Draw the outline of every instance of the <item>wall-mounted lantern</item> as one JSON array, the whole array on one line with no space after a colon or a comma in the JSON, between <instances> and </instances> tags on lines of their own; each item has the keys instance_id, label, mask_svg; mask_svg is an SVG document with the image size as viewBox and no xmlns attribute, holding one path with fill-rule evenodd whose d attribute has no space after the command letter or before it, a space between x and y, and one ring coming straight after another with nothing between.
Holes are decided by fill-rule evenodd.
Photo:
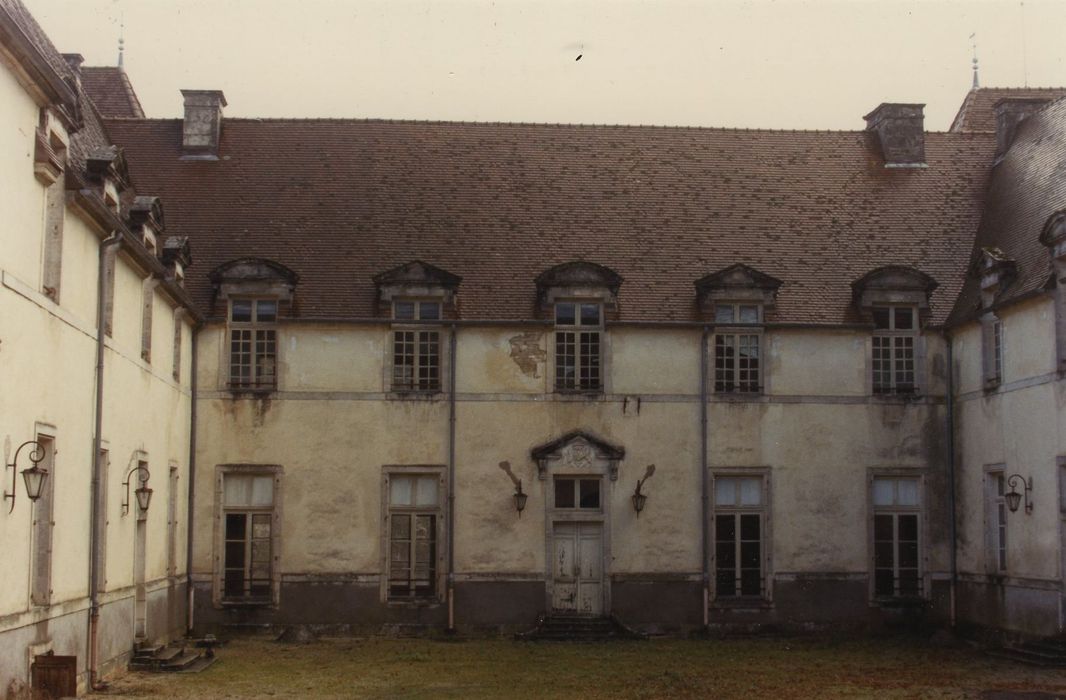
<instances>
[{"instance_id":1,"label":"wall-mounted lantern","mask_svg":"<svg viewBox=\"0 0 1066 700\"><path fill-rule=\"evenodd\" d=\"M497 464L508 476L515 486L515 491L513 495L513 503L519 517L526 506L528 495L523 492L521 479L515 476L510 465L509 461L502 461Z\"/></svg>"},{"instance_id":2,"label":"wall-mounted lantern","mask_svg":"<svg viewBox=\"0 0 1066 700\"><path fill-rule=\"evenodd\" d=\"M1021 504L1023 499L1023 493L1017 492L1016 487L1019 481L1024 485L1024 505L1026 514L1032 511L1033 506L1030 494L1032 490L1032 478L1025 479L1018 474L1014 474L1009 477L1006 484L1012 488L1010 492L1005 494L1004 498L1008 507L1011 512L1016 512Z\"/></svg>"},{"instance_id":3,"label":"wall-mounted lantern","mask_svg":"<svg viewBox=\"0 0 1066 700\"><path fill-rule=\"evenodd\" d=\"M27 455L33 465L21 472L23 477L27 496L33 503L39 499L46 479L48 475L48 471L39 467L39 463L44 460L46 453L44 446L34 439L23 443L17 448L13 460L5 466L12 469L12 483L10 493L5 489L3 498L11 500L10 513L14 510L16 492L19 455L23 448L32 446Z\"/></svg>"},{"instance_id":4,"label":"wall-mounted lantern","mask_svg":"<svg viewBox=\"0 0 1066 700\"><path fill-rule=\"evenodd\" d=\"M516 486L516 490L513 496L516 511L519 513L519 517L521 516L521 512L524 510L528 496L523 492L520 478Z\"/></svg>"},{"instance_id":5,"label":"wall-mounted lantern","mask_svg":"<svg viewBox=\"0 0 1066 700\"><path fill-rule=\"evenodd\" d=\"M644 509L647 499L647 495L642 493L642 487L645 481L655 473L655 464L649 464L646 469L644 476L637 481L635 491L632 496L632 501L634 509L639 517L640 512Z\"/></svg>"},{"instance_id":6,"label":"wall-mounted lantern","mask_svg":"<svg viewBox=\"0 0 1066 700\"><path fill-rule=\"evenodd\" d=\"M138 475L140 486L134 491L140 510L145 513L148 510L153 492L152 488L148 488L147 483L150 477L150 473L146 465L142 463L128 474L126 479L122 485L126 488L125 497L122 503L122 511L123 515L127 514L129 510L129 497L130 481L134 473Z\"/></svg>"}]
</instances>

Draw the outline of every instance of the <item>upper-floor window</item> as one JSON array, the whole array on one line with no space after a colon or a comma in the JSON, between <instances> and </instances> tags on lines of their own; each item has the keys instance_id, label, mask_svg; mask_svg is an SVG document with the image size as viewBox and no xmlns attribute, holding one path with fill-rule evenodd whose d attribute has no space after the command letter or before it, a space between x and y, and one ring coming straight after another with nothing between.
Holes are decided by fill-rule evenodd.
<instances>
[{"instance_id":1,"label":"upper-floor window","mask_svg":"<svg viewBox=\"0 0 1066 700\"><path fill-rule=\"evenodd\" d=\"M241 389L272 389L276 386L277 334L276 326L278 309L277 299L263 299L233 298L230 303L230 387Z\"/></svg>"},{"instance_id":2,"label":"upper-floor window","mask_svg":"<svg viewBox=\"0 0 1066 700\"><path fill-rule=\"evenodd\" d=\"M555 389L561 391L583 391L588 392L601 391L603 386L602 369L602 344L603 322L602 305L597 302L565 301L555 303Z\"/></svg>"},{"instance_id":3,"label":"upper-floor window","mask_svg":"<svg viewBox=\"0 0 1066 700\"><path fill-rule=\"evenodd\" d=\"M438 392L441 388L440 330L434 328L422 328L412 327L409 322L423 322L436 325L441 319L441 303L437 301L413 300L398 300L393 302L393 320L407 322L393 329L393 359L392 390L404 392Z\"/></svg>"},{"instance_id":4,"label":"upper-floor window","mask_svg":"<svg viewBox=\"0 0 1066 700\"><path fill-rule=\"evenodd\" d=\"M873 306L872 313L875 326L872 349L873 392L877 394L912 394L916 392L916 342L918 335L918 310L912 306Z\"/></svg>"},{"instance_id":5,"label":"upper-floor window","mask_svg":"<svg viewBox=\"0 0 1066 700\"><path fill-rule=\"evenodd\" d=\"M741 303L720 303L715 305L714 369L715 393L758 393L761 389L761 332L757 329L743 328L747 326L756 326L762 322L761 305Z\"/></svg>"},{"instance_id":6,"label":"upper-floor window","mask_svg":"<svg viewBox=\"0 0 1066 700\"><path fill-rule=\"evenodd\" d=\"M990 313L989 313L981 316L983 381L986 388L992 389L999 385L1003 379L1004 361L1004 336L1002 320Z\"/></svg>"}]
</instances>

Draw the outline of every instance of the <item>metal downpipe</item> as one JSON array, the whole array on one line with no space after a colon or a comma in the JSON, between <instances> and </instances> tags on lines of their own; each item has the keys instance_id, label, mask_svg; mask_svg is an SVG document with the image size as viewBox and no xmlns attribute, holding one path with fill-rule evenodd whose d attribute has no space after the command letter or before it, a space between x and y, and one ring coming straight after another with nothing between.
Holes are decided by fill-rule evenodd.
<instances>
[{"instance_id":1,"label":"metal downpipe","mask_svg":"<svg viewBox=\"0 0 1066 700\"><path fill-rule=\"evenodd\" d=\"M455 634L454 590L455 586L454 538L455 472L456 428L456 379L457 333L455 324L452 324L449 340L449 421L448 462L447 466L448 474L447 545L448 556L447 591L447 603L448 613L447 632Z\"/></svg>"},{"instance_id":2,"label":"metal downpipe","mask_svg":"<svg viewBox=\"0 0 1066 700\"><path fill-rule=\"evenodd\" d=\"M701 519L700 538L702 562L701 578L702 590L702 622L704 631L709 627L710 575L709 546L709 489L708 466L708 417L707 388L709 327L704 326L701 337L700 360L700 387L699 391L700 409L700 421Z\"/></svg>"},{"instance_id":3,"label":"metal downpipe","mask_svg":"<svg viewBox=\"0 0 1066 700\"><path fill-rule=\"evenodd\" d=\"M98 652L99 602L98 573L100 568L98 543L101 535L97 516L100 508L100 455L102 442L105 352L105 310L104 295L106 290L107 256L111 248L121 243L121 234L114 232L100 243L98 259L95 385L94 429L91 461L90 514L89 629L88 651L89 655L89 684L91 689L99 689L98 667L99 663Z\"/></svg>"},{"instance_id":4,"label":"metal downpipe","mask_svg":"<svg viewBox=\"0 0 1066 700\"><path fill-rule=\"evenodd\" d=\"M954 416L955 400L953 350L952 339L945 332L947 369L946 426L949 491L948 489L950 524L949 529L951 546L950 555L950 624L953 629L957 621L957 550L958 546L956 514L955 437L955 421Z\"/></svg>"}]
</instances>

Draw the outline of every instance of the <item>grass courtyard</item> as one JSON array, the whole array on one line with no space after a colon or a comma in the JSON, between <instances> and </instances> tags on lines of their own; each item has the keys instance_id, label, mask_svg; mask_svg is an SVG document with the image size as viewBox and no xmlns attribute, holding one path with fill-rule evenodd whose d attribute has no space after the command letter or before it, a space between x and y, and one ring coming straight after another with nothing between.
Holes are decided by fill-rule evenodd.
<instances>
[{"instance_id":1,"label":"grass courtyard","mask_svg":"<svg viewBox=\"0 0 1066 700\"><path fill-rule=\"evenodd\" d=\"M285 644L259 639L237 640L218 650L219 662L200 674L126 674L113 680L107 695L128 698L501 698L975 698L1000 699L1066 697L1066 671L1034 669L990 658L970 648L945 648L905 639L819 639L661 640L592 644L532 643L492 640L445 642L420 639L373 639L325 639L311 644Z\"/></svg>"}]
</instances>

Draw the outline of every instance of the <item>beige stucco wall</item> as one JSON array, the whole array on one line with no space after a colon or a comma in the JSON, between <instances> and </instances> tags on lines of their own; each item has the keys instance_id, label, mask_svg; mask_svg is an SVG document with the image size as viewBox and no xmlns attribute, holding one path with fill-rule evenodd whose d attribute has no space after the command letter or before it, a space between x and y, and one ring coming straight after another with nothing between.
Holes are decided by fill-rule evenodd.
<instances>
[{"instance_id":1,"label":"beige stucco wall","mask_svg":"<svg viewBox=\"0 0 1066 700\"><path fill-rule=\"evenodd\" d=\"M7 463L20 443L46 432L55 436L54 490L51 606L30 606L30 574L33 508L26 497L21 475L15 474L18 498L11 514L6 500L0 510L0 538L6 563L0 571L0 689L12 680L24 682L29 660L24 642L28 625L68 615L87 625L90 537L90 485L93 454L98 250L105 232L96 230L68 203L63 220L62 271L59 305L42 293L42 253L44 246L44 187L33 175L33 143L39 108L6 69L0 71L0 163L0 211L4 211L4 226L0 231L0 417L0 440ZM140 357L141 273L120 255L114 298L115 335L106 342L103 437L111 459L108 482L102 486L107 501L106 604L133 596L133 515L121 516L122 483L132 455L139 450L147 452L155 495L148 514L146 572L151 587L166 585L168 460L179 465L179 489L185 489L188 480L190 413L191 325L186 321L183 342L183 382L179 385L172 379L173 305L157 292L154 301L153 364L145 363ZM49 637L45 626L30 636L42 644L51 641L56 654L79 654L79 671L85 668L83 633ZM178 498L178 573L184 573L185 495ZM104 636L126 635L125 650L133 644L133 620L120 619L121 630L104 629ZM18 471L31 466L25 449L19 457ZM12 470L4 470L3 490L11 489ZM149 635L165 635L169 630L149 630Z\"/></svg>"},{"instance_id":2,"label":"beige stucco wall","mask_svg":"<svg viewBox=\"0 0 1066 700\"><path fill-rule=\"evenodd\" d=\"M610 328L606 354L608 395L595 399L561 397L547 391L550 330L536 327L458 327L457 374L455 562L458 576L542 576L545 564L545 509L547 481L540 481L529 450L578 428L626 449L617 482L610 483L612 573L699 575L700 563L699 329ZM301 324L280 326L279 390L266 399L235 398L225 390L225 326L213 323L200 333L196 524L194 570L199 580L210 581L214 567L217 465L237 463L279 464L284 467L280 566L283 574L378 574L381 567L382 465L447 464L448 406L444 393L432 399L400 399L383 394L388 326ZM710 469L770 467L773 568L778 571L864 574L869 570L867 483L870 469L910 469L928 475L927 499L943 499L944 406L942 397L907 403L868 397L868 331L768 330L769 395L744 402L711 396L708 433ZM927 519L926 568L943 573L949 556L941 512ZM942 342L928 338L924 386L941 387L944 363ZM648 506L638 519L629 501L636 482L650 462L658 469L646 485ZM521 518L513 508L513 485L497 464L509 460L530 498Z\"/></svg>"},{"instance_id":3,"label":"beige stucco wall","mask_svg":"<svg viewBox=\"0 0 1066 700\"><path fill-rule=\"evenodd\" d=\"M959 392L957 424L959 459L959 569L980 579L993 569L989 546L984 473L988 466L1001 465L1006 475L1016 474L1033 479L1033 510L1027 514L1023 509L1007 515L1007 561L1006 582L1021 585L1026 578L1058 584L1061 579L1060 474L1055 460L1066 455L1066 382L1055 374L1054 311L1052 300L1047 296L1010 306L998 312L1003 324L1004 367L1002 384L995 390L982 390L980 326L974 322L964 326L954 337Z\"/></svg>"}]
</instances>

